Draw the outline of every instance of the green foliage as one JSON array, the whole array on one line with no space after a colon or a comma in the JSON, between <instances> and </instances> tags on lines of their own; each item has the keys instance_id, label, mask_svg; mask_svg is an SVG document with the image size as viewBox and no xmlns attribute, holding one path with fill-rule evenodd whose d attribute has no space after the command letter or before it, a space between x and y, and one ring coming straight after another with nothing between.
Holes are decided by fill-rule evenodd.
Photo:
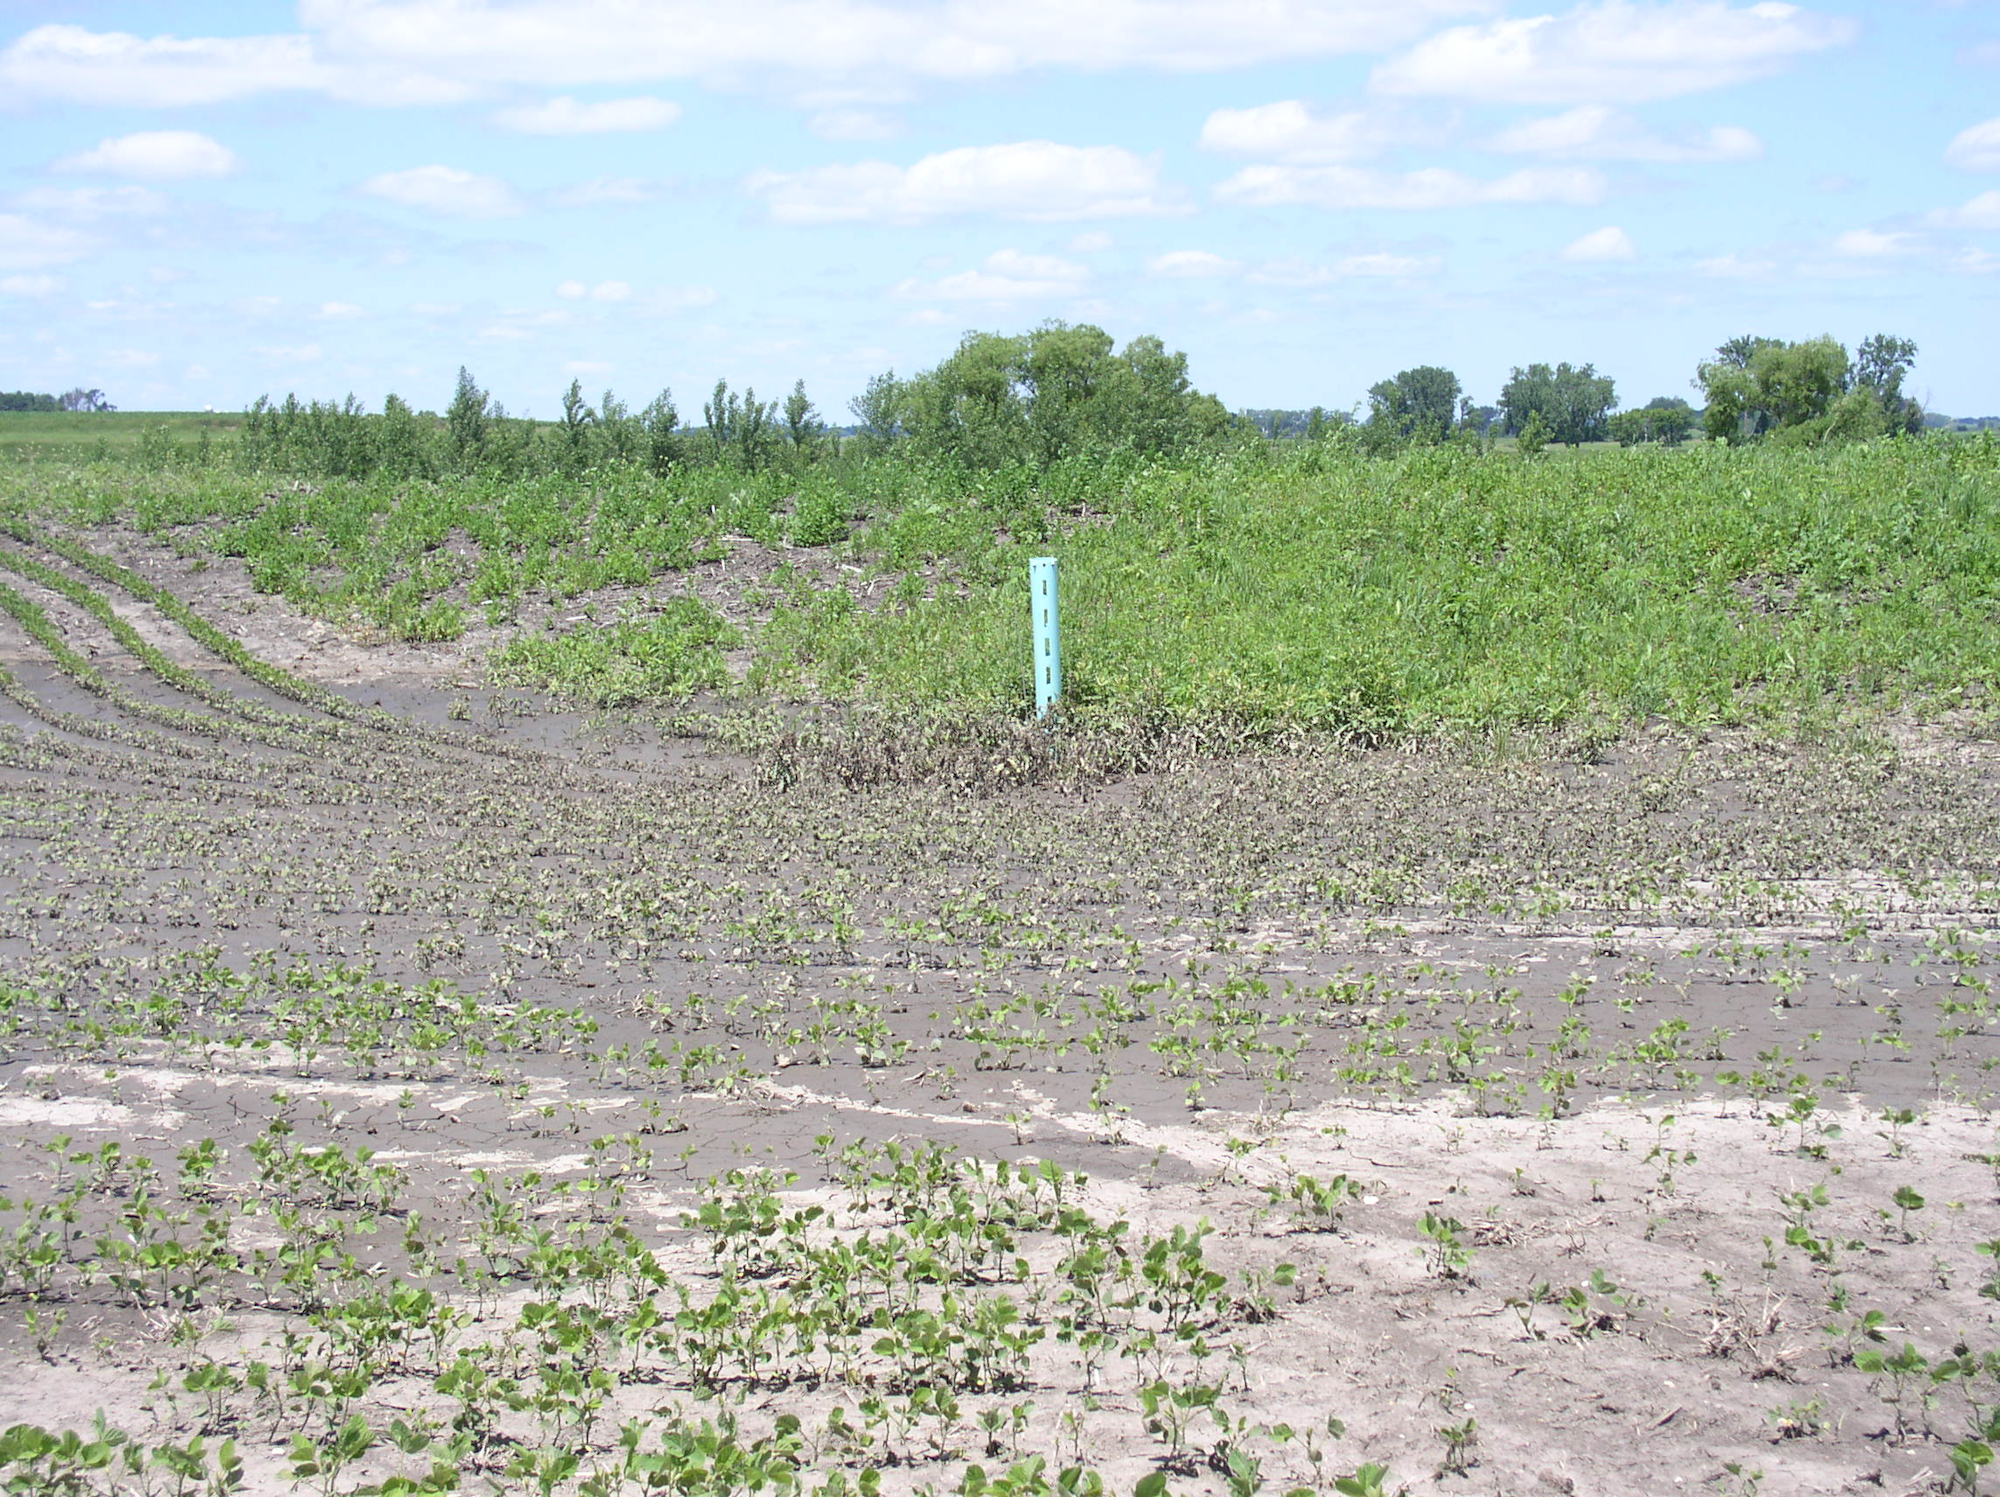
<instances>
[{"instance_id":1,"label":"green foliage","mask_svg":"<svg viewBox=\"0 0 2000 1497\"><path fill-rule=\"evenodd\" d=\"M1535 416L1541 416L1550 440L1574 446L1606 438L1608 414L1615 403L1614 381L1596 373L1593 364L1573 366L1566 362L1553 366L1538 363L1514 368L1499 397L1506 431L1521 435Z\"/></svg>"},{"instance_id":2,"label":"green foliage","mask_svg":"<svg viewBox=\"0 0 2000 1497\"><path fill-rule=\"evenodd\" d=\"M832 593L786 601L760 636L751 684L808 695L858 696L894 707L1027 716L1026 564L1055 526L1063 570L1067 705L1073 724L1201 725L1274 735L1302 727L1369 738L1506 724L1623 723L1659 715L1692 724L1782 720L1864 706L1934 710L1990 690L2000 652L2000 444L1940 441L1821 452L1646 446L1524 463L1445 446L1380 461L1302 444L1278 461L1262 456L1100 473L1075 503L1114 522L1067 526L1049 493L996 475L955 502L926 496L877 519L854 542L896 570L947 556L970 587L867 611Z\"/></svg>"},{"instance_id":3,"label":"green foliage","mask_svg":"<svg viewBox=\"0 0 2000 1497\"><path fill-rule=\"evenodd\" d=\"M1710 439L1744 442L1765 438L1799 444L1869 440L1886 435L1915 434L1923 429L1921 405L1902 394L1902 383L1915 358L1917 346L1910 340L1879 334L1866 339L1851 361L1844 346L1829 335L1794 343L1746 336L1729 340L1698 368L1696 380L1708 400L1703 424Z\"/></svg>"},{"instance_id":4,"label":"green foliage","mask_svg":"<svg viewBox=\"0 0 2000 1497\"><path fill-rule=\"evenodd\" d=\"M1421 366L1403 371L1371 387L1369 394L1371 412L1368 423L1370 434L1385 442L1417 441L1435 443L1451 435L1458 412L1461 393L1460 380L1449 370L1435 366Z\"/></svg>"},{"instance_id":5,"label":"green foliage","mask_svg":"<svg viewBox=\"0 0 2000 1497\"><path fill-rule=\"evenodd\" d=\"M1044 470L1089 453L1122 449L1151 456L1191 450L1217 438L1230 424L1219 402L1190 388L1184 354L1168 352L1157 337L1139 337L1115 354L1113 340L1098 327L1052 322L1021 336L968 333L954 353L936 367L900 384L888 376L874 383L854 408L873 444L906 439L919 455L972 469L1000 469L1020 463Z\"/></svg>"},{"instance_id":6,"label":"green foliage","mask_svg":"<svg viewBox=\"0 0 2000 1497\"><path fill-rule=\"evenodd\" d=\"M540 687L601 707L618 707L644 701L683 698L697 690L719 688L729 679L720 651L737 643L740 636L712 608L696 599L671 600L653 617L622 621L607 628L589 625L564 632L522 633L494 654L493 666L503 680Z\"/></svg>"},{"instance_id":7,"label":"green foliage","mask_svg":"<svg viewBox=\"0 0 2000 1497\"><path fill-rule=\"evenodd\" d=\"M1651 442L1675 447L1687 440L1699 422L1697 414L1687 401L1678 397L1656 397L1645 406L1618 413L1607 419L1607 435L1625 447Z\"/></svg>"}]
</instances>

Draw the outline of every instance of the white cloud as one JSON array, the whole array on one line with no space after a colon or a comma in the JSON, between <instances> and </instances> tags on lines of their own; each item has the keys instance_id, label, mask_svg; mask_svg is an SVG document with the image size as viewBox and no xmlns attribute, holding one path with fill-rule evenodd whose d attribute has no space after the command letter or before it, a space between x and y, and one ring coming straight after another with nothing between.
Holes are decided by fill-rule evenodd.
<instances>
[{"instance_id":1,"label":"white cloud","mask_svg":"<svg viewBox=\"0 0 2000 1497\"><path fill-rule=\"evenodd\" d=\"M914 223L942 216L982 214L1037 221L1173 212L1177 196L1158 182L1158 162L1114 146L1076 147L1038 140L995 146L959 148L925 157L906 168L878 161L814 168L795 173L759 172L745 181L745 190L764 199L773 221L792 224L880 221Z\"/></svg>"},{"instance_id":2,"label":"white cloud","mask_svg":"<svg viewBox=\"0 0 2000 1497\"><path fill-rule=\"evenodd\" d=\"M1400 279L1435 271L1442 263L1439 257L1398 255L1387 251L1349 255L1328 264L1292 258L1269 261L1254 269L1247 278L1253 284L1289 287L1305 287L1327 285L1341 280L1375 278Z\"/></svg>"},{"instance_id":3,"label":"white cloud","mask_svg":"<svg viewBox=\"0 0 2000 1497\"><path fill-rule=\"evenodd\" d=\"M453 216L475 218L509 216L522 210L510 186L502 180L441 165L433 165L380 174L360 184L360 192L405 206Z\"/></svg>"},{"instance_id":4,"label":"white cloud","mask_svg":"<svg viewBox=\"0 0 2000 1497\"><path fill-rule=\"evenodd\" d=\"M1337 166L1303 167L1256 165L1242 170L1216 188L1218 198L1254 206L1305 205L1339 209L1436 209L1488 204L1562 203L1582 206L1600 201L1607 190L1600 174L1589 168L1525 168L1496 179L1477 179L1449 169L1433 168L1407 173L1392 173Z\"/></svg>"},{"instance_id":5,"label":"white cloud","mask_svg":"<svg viewBox=\"0 0 2000 1497\"><path fill-rule=\"evenodd\" d=\"M1739 126L1719 126L1666 136L1650 131L1632 116L1603 105L1582 105L1561 114L1520 121L1504 129L1487 144L1490 150L1570 160L1622 160L1662 163L1679 163L1752 160L1763 155L1763 144L1755 134Z\"/></svg>"},{"instance_id":6,"label":"white cloud","mask_svg":"<svg viewBox=\"0 0 2000 1497\"><path fill-rule=\"evenodd\" d=\"M824 139L842 141L870 141L890 139L902 134L903 127L899 118L885 112L858 108L837 107L817 111L807 123L812 132Z\"/></svg>"},{"instance_id":7,"label":"white cloud","mask_svg":"<svg viewBox=\"0 0 2000 1497\"><path fill-rule=\"evenodd\" d=\"M1110 250L1115 244L1114 236L1107 231L1095 230L1077 234L1068 241L1068 248L1075 253L1099 253Z\"/></svg>"},{"instance_id":8,"label":"white cloud","mask_svg":"<svg viewBox=\"0 0 2000 1497\"><path fill-rule=\"evenodd\" d=\"M365 308L355 304L337 301L329 301L321 304L316 316L325 320L349 320L366 316Z\"/></svg>"},{"instance_id":9,"label":"white cloud","mask_svg":"<svg viewBox=\"0 0 2000 1497\"><path fill-rule=\"evenodd\" d=\"M743 0L726 10L692 0L371 0L301 0L297 33L246 37L143 37L66 25L37 26L0 53L0 88L18 95L134 107L204 104L275 91L311 90L366 102L454 102L513 87L619 86L665 79L697 79L714 86L764 86L775 75L885 87L896 79L960 80L1011 76L1040 69L1210 71L1397 47L1443 21L1487 12L1488 0L1262 0L1250 13L1230 0L1106 0L1082 7L1069 0L1021 0L1003 7L952 0Z\"/></svg>"},{"instance_id":10,"label":"white cloud","mask_svg":"<svg viewBox=\"0 0 2000 1497\"><path fill-rule=\"evenodd\" d=\"M33 188L17 196L16 203L32 210L81 221L91 221L120 216L137 217L156 216L166 213L172 207L172 198L151 189L126 186L122 187L57 188Z\"/></svg>"},{"instance_id":11,"label":"white cloud","mask_svg":"<svg viewBox=\"0 0 2000 1497\"><path fill-rule=\"evenodd\" d=\"M1432 272L1441 265L1441 258L1434 256L1417 257L1379 252L1347 256L1336 262L1332 268L1336 275L1342 277L1386 277L1399 278Z\"/></svg>"},{"instance_id":12,"label":"white cloud","mask_svg":"<svg viewBox=\"0 0 2000 1497\"><path fill-rule=\"evenodd\" d=\"M193 131L167 130L142 132L103 140L95 147L60 159L52 165L56 171L92 173L150 180L172 180L225 177L240 169L241 162L234 152L208 136Z\"/></svg>"},{"instance_id":13,"label":"white cloud","mask_svg":"<svg viewBox=\"0 0 2000 1497\"><path fill-rule=\"evenodd\" d=\"M1860 259L1881 259L1909 253L1916 248L1915 236L1906 232L1889 232L1870 229L1856 229L1839 233L1832 242L1835 252L1845 257Z\"/></svg>"},{"instance_id":14,"label":"white cloud","mask_svg":"<svg viewBox=\"0 0 2000 1497\"><path fill-rule=\"evenodd\" d=\"M1329 115L1316 114L1302 101L1291 100L1243 109L1217 109L1206 119L1198 142L1203 150L1295 164L1321 164L1365 159L1397 144L1441 141L1448 132L1449 121L1400 119L1377 112L1355 110Z\"/></svg>"},{"instance_id":15,"label":"white cloud","mask_svg":"<svg viewBox=\"0 0 2000 1497\"><path fill-rule=\"evenodd\" d=\"M1006 302L1076 296L1090 279L1089 267L1060 257L1003 249L989 256L979 269L964 271L932 281L906 280L895 288L896 295L916 299L962 302Z\"/></svg>"},{"instance_id":16,"label":"white cloud","mask_svg":"<svg viewBox=\"0 0 2000 1497\"><path fill-rule=\"evenodd\" d=\"M2000 116L1972 126L1959 133L1948 145L1945 154L1947 163L1961 170L1977 172L2000 170Z\"/></svg>"},{"instance_id":17,"label":"white cloud","mask_svg":"<svg viewBox=\"0 0 2000 1497\"><path fill-rule=\"evenodd\" d=\"M569 360L562 365L562 372L569 372L574 376L607 374L615 367L607 361L595 360Z\"/></svg>"},{"instance_id":18,"label":"white cloud","mask_svg":"<svg viewBox=\"0 0 2000 1497\"><path fill-rule=\"evenodd\" d=\"M2000 271L2000 254L1978 248L1966 248L1957 253L1948 263L1948 268L1958 273L1977 274L1992 274Z\"/></svg>"},{"instance_id":19,"label":"white cloud","mask_svg":"<svg viewBox=\"0 0 2000 1497\"><path fill-rule=\"evenodd\" d=\"M1205 278L1232 274L1241 268L1239 263L1208 251L1196 250L1180 250L1165 253L1150 259L1145 268L1153 275L1172 278Z\"/></svg>"},{"instance_id":20,"label":"white cloud","mask_svg":"<svg viewBox=\"0 0 2000 1497\"><path fill-rule=\"evenodd\" d=\"M1629 262L1638 259L1638 250L1624 230L1616 226L1606 226L1582 236L1569 244L1561 251L1560 258L1573 263Z\"/></svg>"},{"instance_id":21,"label":"white cloud","mask_svg":"<svg viewBox=\"0 0 2000 1497\"><path fill-rule=\"evenodd\" d=\"M1736 8L1722 0L1668 0L1655 4L1604 0L1558 15L1518 17L1453 28L1424 40L1403 55L1378 65L1370 78L1371 91L1390 96L1438 96L1507 103L1628 103L1672 97L1767 77L1800 56L1851 40L1858 27L1850 18L1827 16L1773 0Z\"/></svg>"},{"instance_id":22,"label":"white cloud","mask_svg":"<svg viewBox=\"0 0 2000 1497\"><path fill-rule=\"evenodd\" d=\"M61 288L63 283L57 278L44 274L12 275L0 277L0 294L21 298L41 298L52 294Z\"/></svg>"},{"instance_id":23,"label":"white cloud","mask_svg":"<svg viewBox=\"0 0 2000 1497\"><path fill-rule=\"evenodd\" d=\"M520 106L499 110L492 118L504 128L521 133L557 136L657 130L672 125L684 112L678 103L645 95L585 103L565 94L531 106Z\"/></svg>"},{"instance_id":24,"label":"white cloud","mask_svg":"<svg viewBox=\"0 0 2000 1497\"><path fill-rule=\"evenodd\" d=\"M37 270L66 264L82 257L93 245L93 241L78 231L60 226L44 224L19 215L0 213L0 271Z\"/></svg>"},{"instance_id":25,"label":"white cloud","mask_svg":"<svg viewBox=\"0 0 2000 1497\"><path fill-rule=\"evenodd\" d=\"M1979 194L1957 208L1935 210L1927 216L1927 221L1942 227L1978 230L2000 230L2000 189Z\"/></svg>"},{"instance_id":26,"label":"white cloud","mask_svg":"<svg viewBox=\"0 0 2000 1497\"><path fill-rule=\"evenodd\" d=\"M103 354L103 362L111 367L125 369L141 369L153 367L160 362L160 355L153 351L133 349L112 349Z\"/></svg>"},{"instance_id":27,"label":"white cloud","mask_svg":"<svg viewBox=\"0 0 2000 1497\"><path fill-rule=\"evenodd\" d=\"M58 24L28 30L0 54L0 84L19 95L48 97L88 104L133 108L203 105L275 90L326 87L333 79L315 59L312 39L303 35L181 39L169 36L143 38L125 33L97 33L78 26Z\"/></svg>"},{"instance_id":28,"label":"white cloud","mask_svg":"<svg viewBox=\"0 0 2000 1497\"><path fill-rule=\"evenodd\" d=\"M1775 272L1776 266L1772 261L1750 259L1731 253L1701 260L1696 263L1695 270L1705 276L1717 279L1757 280L1767 278Z\"/></svg>"}]
</instances>

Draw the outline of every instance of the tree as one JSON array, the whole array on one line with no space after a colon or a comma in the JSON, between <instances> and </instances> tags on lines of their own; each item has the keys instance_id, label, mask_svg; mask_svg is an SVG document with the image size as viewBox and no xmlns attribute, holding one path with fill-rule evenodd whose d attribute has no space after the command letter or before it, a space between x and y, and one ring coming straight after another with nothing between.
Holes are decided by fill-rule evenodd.
<instances>
[{"instance_id":1,"label":"tree","mask_svg":"<svg viewBox=\"0 0 2000 1497\"><path fill-rule=\"evenodd\" d=\"M656 475L664 476L682 460L683 455L679 431L678 413L669 389L663 389L642 413L640 419L646 439L646 449L649 466Z\"/></svg>"},{"instance_id":2,"label":"tree","mask_svg":"<svg viewBox=\"0 0 2000 1497\"><path fill-rule=\"evenodd\" d=\"M55 395L23 391L0 392L0 412L55 412L60 408Z\"/></svg>"},{"instance_id":3,"label":"tree","mask_svg":"<svg viewBox=\"0 0 2000 1497\"><path fill-rule=\"evenodd\" d=\"M488 423L488 394L478 387L468 369L461 365L454 395L446 413L447 436L455 459L460 467L468 468L476 463L487 439Z\"/></svg>"},{"instance_id":4,"label":"tree","mask_svg":"<svg viewBox=\"0 0 2000 1497\"><path fill-rule=\"evenodd\" d=\"M886 375L854 409L867 429L900 433L922 452L975 468L996 468L1019 462L1045 467L1082 453L1123 449L1154 456L1205 444L1229 428L1230 418L1218 400L1190 388L1184 354L1168 351L1159 339L1142 335L1115 352L1112 338L1096 326L1049 322L1023 335L969 332L945 361L903 383Z\"/></svg>"},{"instance_id":5,"label":"tree","mask_svg":"<svg viewBox=\"0 0 2000 1497\"><path fill-rule=\"evenodd\" d=\"M59 397L58 403L62 411L98 413L116 409L106 399L101 389L76 387Z\"/></svg>"},{"instance_id":6,"label":"tree","mask_svg":"<svg viewBox=\"0 0 2000 1497\"><path fill-rule=\"evenodd\" d=\"M1611 416L1606 424L1610 437L1624 447L1655 442L1671 446L1684 442L1694 429L1698 415L1683 398L1662 396L1654 399L1645 406Z\"/></svg>"},{"instance_id":7,"label":"tree","mask_svg":"<svg viewBox=\"0 0 2000 1497\"><path fill-rule=\"evenodd\" d=\"M1918 349L1913 340L1877 333L1864 340L1857 350L1853 365L1852 382L1855 387L1868 391L1881 410L1886 431L1915 435L1924 428L1924 413L1920 402L1902 394L1903 379L1913 366Z\"/></svg>"},{"instance_id":8,"label":"tree","mask_svg":"<svg viewBox=\"0 0 2000 1497\"><path fill-rule=\"evenodd\" d=\"M1443 441L1452 432L1461 394L1460 380L1451 371L1437 366L1418 366L1374 385L1368 390L1371 408L1369 424L1382 434L1397 440L1413 440L1433 443Z\"/></svg>"},{"instance_id":9,"label":"tree","mask_svg":"<svg viewBox=\"0 0 2000 1497\"><path fill-rule=\"evenodd\" d=\"M733 460L746 470L756 470L768 458L775 436L776 402L759 402L753 388L747 387L740 398L729 390L726 380L718 380L712 398L704 404L704 420L716 458Z\"/></svg>"},{"instance_id":10,"label":"tree","mask_svg":"<svg viewBox=\"0 0 2000 1497\"><path fill-rule=\"evenodd\" d=\"M805 459L815 455L826 439L826 429L805 389L803 379L799 379L782 406L785 430L795 457Z\"/></svg>"},{"instance_id":11,"label":"tree","mask_svg":"<svg viewBox=\"0 0 2000 1497\"><path fill-rule=\"evenodd\" d=\"M1705 430L1713 440L1754 441L1774 432L1811 428L1814 435L1824 435L1830 428L1834 407L1850 386L1850 365L1846 349L1829 335L1794 343L1769 339L1737 338L1719 347L1715 358L1699 366L1695 381L1706 397Z\"/></svg>"},{"instance_id":12,"label":"tree","mask_svg":"<svg viewBox=\"0 0 2000 1497\"><path fill-rule=\"evenodd\" d=\"M596 421L597 413L585 402L580 389L580 380L574 380L563 396L561 425L564 445L564 471L574 474L587 466L588 453L587 448L589 429Z\"/></svg>"},{"instance_id":13,"label":"tree","mask_svg":"<svg viewBox=\"0 0 2000 1497\"><path fill-rule=\"evenodd\" d=\"M905 399L905 387L891 370L870 378L861 395L850 399L849 409L858 427L857 436L864 452L875 454L885 451L903 434L901 417Z\"/></svg>"},{"instance_id":14,"label":"tree","mask_svg":"<svg viewBox=\"0 0 2000 1497\"><path fill-rule=\"evenodd\" d=\"M1616 400L1614 380L1597 374L1592 363L1574 367L1566 362L1553 366L1539 363L1513 369L1498 398L1508 433L1523 434L1531 417L1541 416L1548 439L1576 446L1584 442L1602 440L1607 434L1607 417Z\"/></svg>"}]
</instances>

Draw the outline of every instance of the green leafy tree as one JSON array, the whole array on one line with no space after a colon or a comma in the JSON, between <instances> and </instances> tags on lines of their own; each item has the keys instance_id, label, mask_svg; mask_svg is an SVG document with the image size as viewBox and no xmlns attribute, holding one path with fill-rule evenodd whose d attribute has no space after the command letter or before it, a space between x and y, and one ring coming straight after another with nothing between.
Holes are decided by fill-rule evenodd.
<instances>
[{"instance_id":1,"label":"green leafy tree","mask_svg":"<svg viewBox=\"0 0 2000 1497\"><path fill-rule=\"evenodd\" d=\"M854 407L866 426L888 422L888 397L893 390L894 427L921 451L974 468L995 468L1017 463L1043 467L1086 452L1125 449L1156 455L1203 445L1229 429L1231 419L1217 400L1190 387L1184 354L1168 351L1157 337L1139 337L1117 352L1110 337L1097 327L1051 322L1020 336L969 332L947 360L903 383L871 388L870 404Z\"/></svg>"},{"instance_id":2,"label":"green leafy tree","mask_svg":"<svg viewBox=\"0 0 2000 1497\"><path fill-rule=\"evenodd\" d=\"M670 389L663 388L639 417L645 440L645 448L648 465L655 474L663 476L684 460L679 424L679 418Z\"/></svg>"},{"instance_id":3,"label":"green leafy tree","mask_svg":"<svg viewBox=\"0 0 2000 1497\"><path fill-rule=\"evenodd\" d=\"M1646 406L1618 413L1607 419L1608 435L1624 447L1655 442L1670 446L1682 444L1691 435L1697 423L1697 414L1689 403L1682 398L1661 396L1652 400Z\"/></svg>"},{"instance_id":4,"label":"green leafy tree","mask_svg":"<svg viewBox=\"0 0 2000 1497\"><path fill-rule=\"evenodd\" d=\"M561 428L564 472L575 474L589 465L588 443L590 430L597 420L597 413L584 400L578 380L574 380L562 398Z\"/></svg>"},{"instance_id":5,"label":"green leafy tree","mask_svg":"<svg viewBox=\"0 0 2000 1497\"><path fill-rule=\"evenodd\" d=\"M1370 426L1384 436L1399 441L1440 442L1449 437L1454 428L1462 388L1455 373L1438 366L1416 366L1370 387Z\"/></svg>"},{"instance_id":6,"label":"green leafy tree","mask_svg":"<svg viewBox=\"0 0 2000 1497\"><path fill-rule=\"evenodd\" d=\"M1606 438L1609 412L1615 403L1615 384L1610 377L1598 375L1591 363L1575 366L1565 362L1552 367L1541 362L1513 369L1498 398L1508 433L1522 434L1532 416L1541 416L1549 439L1573 446Z\"/></svg>"},{"instance_id":7,"label":"green leafy tree","mask_svg":"<svg viewBox=\"0 0 2000 1497\"><path fill-rule=\"evenodd\" d=\"M447 436L452 455L459 468L469 468L477 464L487 443L489 414L488 395L478 385L467 368L461 366L454 395L446 413Z\"/></svg>"},{"instance_id":8,"label":"green leafy tree","mask_svg":"<svg viewBox=\"0 0 2000 1497\"><path fill-rule=\"evenodd\" d=\"M902 416L905 403L905 386L891 370L870 378L862 394L850 399L849 409L856 423L858 444L863 452L875 455L888 450L903 433Z\"/></svg>"},{"instance_id":9,"label":"green leafy tree","mask_svg":"<svg viewBox=\"0 0 2000 1497\"><path fill-rule=\"evenodd\" d=\"M1700 365L1695 381L1707 400L1703 426L1711 439L1741 442L1796 428L1799 440L1808 434L1821 435L1833 424L1834 408L1850 386L1850 363L1845 348L1829 335L1793 343L1745 337L1731 340L1717 349L1717 357Z\"/></svg>"},{"instance_id":10,"label":"green leafy tree","mask_svg":"<svg viewBox=\"0 0 2000 1497\"><path fill-rule=\"evenodd\" d=\"M785 431L793 456L801 460L810 459L820 452L827 440L826 426L806 392L801 378L784 402L782 411Z\"/></svg>"}]
</instances>

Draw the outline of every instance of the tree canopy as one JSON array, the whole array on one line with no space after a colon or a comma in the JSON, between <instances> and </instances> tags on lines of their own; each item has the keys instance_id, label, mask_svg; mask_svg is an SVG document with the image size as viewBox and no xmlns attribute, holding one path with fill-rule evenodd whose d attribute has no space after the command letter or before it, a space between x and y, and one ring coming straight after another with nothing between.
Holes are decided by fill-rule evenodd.
<instances>
[{"instance_id":1,"label":"tree canopy","mask_svg":"<svg viewBox=\"0 0 2000 1497\"><path fill-rule=\"evenodd\" d=\"M1548 439L1574 446L1608 437L1608 415L1615 403L1614 380L1597 374L1592 363L1574 367L1565 361L1553 367L1542 362L1514 368L1499 397L1505 430L1518 436L1539 415Z\"/></svg>"},{"instance_id":2,"label":"tree canopy","mask_svg":"<svg viewBox=\"0 0 2000 1497\"><path fill-rule=\"evenodd\" d=\"M1915 361L1916 345L1910 340L1879 333L1864 341L1854 358L1830 335L1794 342L1751 336L1734 337L1717 349L1715 357L1699 366L1695 382L1707 399L1703 428L1711 439L1741 442L1770 438L1790 442L1853 440L1922 429L1923 413L1920 404L1902 393L1903 380Z\"/></svg>"},{"instance_id":3,"label":"tree canopy","mask_svg":"<svg viewBox=\"0 0 2000 1497\"><path fill-rule=\"evenodd\" d=\"M1017 463L1044 466L1090 450L1128 449L1156 456L1199 446L1230 428L1230 418L1219 401L1190 387L1185 353L1169 352L1157 336L1136 337L1115 353L1113 338L1094 325L1051 322L1022 335L969 332L944 362L907 380L880 375L851 406L864 438L878 446L904 440L919 451L979 468Z\"/></svg>"}]
</instances>

